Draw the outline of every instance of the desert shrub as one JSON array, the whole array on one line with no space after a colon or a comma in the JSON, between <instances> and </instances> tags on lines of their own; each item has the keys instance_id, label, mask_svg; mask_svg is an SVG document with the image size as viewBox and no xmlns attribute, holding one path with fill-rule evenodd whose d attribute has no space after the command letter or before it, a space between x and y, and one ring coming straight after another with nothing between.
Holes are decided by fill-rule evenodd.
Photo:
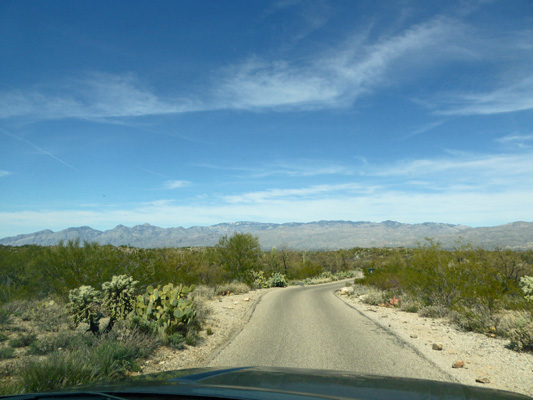
<instances>
[{"instance_id":1,"label":"desert shrub","mask_svg":"<svg viewBox=\"0 0 533 400\"><path fill-rule=\"evenodd\" d=\"M4 348L0 348L0 360L4 360L13 358L16 356L14 355L15 351L14 348L10 347L2 347Z\"/></svg>"},{"instance_id":2,"label":"desert shrub","mask_svg":"<svg viewBox=\"0 0 533 400\"><path fill-rule=\"evenodd\" d=\"M524 294L524 296L528 302L532 302L533 304L533 276L525 276L520 279L520 287Z\"/></svg>"},{"instance_id":3,"label":"desert shrub","mask_svg":"<svg viewBox=\"0 0 533 400\"><path fill-rule=\"evenodd\" d=\"M322 280L325 282L329 282L338 280L338 278L336 275L329 271L323 271L318 277L318 279Z\"/></svg>"},{"instance_id":4,"label":"desert shrub","mask_svg":"<svg viewBox=\"0 0 533 400\"><path fill-rule=\"evenodd\" d=\"M4 342L4 341L8 340L8 336L0 332L0 342Z\"/></svg>"},{"instance_id":5,"label":"desert shrub","mask_svg":"<svg viewBox=\"0 0 533 400\"><path fill-rule=\"evenodd\" d=\"M1 308L0 309L0 326L5 326L11 323L11 316L9 312L3 307Z\"/></svg>"},{"instance_id":6,"label":"desert shrub","mask_svg":"<svg viewBox=\"0 0 533 400\"><path fill-rule=\"evenodd\" d=\"M530 314L528 317L525 317L517 321L515 327L509 330L508 335L510 342L510 346L520 351L533 351L533 319Z\"/></svg>"},{"instance_id":7,"label":"desert shrub","mask_svg":"<svg viewBox=\"0 0 533 400\"><path fill-rule=\"evenodd\" d=\"M219 262L223 266L230 278L249 284L253 283L251 271L255 269L259 264L259 260L262 254L258 237L248 233L241 233L235 232L231 237L225 236L221 237L215 247Z\"/></svg>"},{"instance_id":8,"label":"desert shrub","mask_svg":"<svg viewBox=\"0 0 533 400\"><path fill-rule=\"evenodd\" d=\"M70 331L64 331L55 335L44 337L33 342L28 348L27 353L33 355L46 355L58 350L61 349L72 351L82 348L92 347L96 344L96 340L93 335Z\"/></svg>"},{"instance_id":9,"label":"desert shrub","mask_svg":"<svg viewBox=\"0 0 533 400\"><path fill-rule=\"evenodd\" d=\"M352 286L354 290L354 296L359 296L367 294L375 291L375 289L369 286L359 284L355 283L357 284L353 284Z\"/></svg>"},{"instance_id":10,"label":"desert shrub","mask_svg":"<svg viewBox=\"0 0 533 400\"><path fill-rule=\"evenodd\" d=\"M66 343L65 346L72 348L75 341L79 340L78 346L71 351L53 351L46 358L38 360L30 359L21 365L17 373L18 380L12 391L20 392L31 392L48 391L101 381L114 380L123 376L129 371L140 371L136 360L147 356L159 345L159 340L153 335L147 335L135 329L130 329L127 321L119 321L111 333L96 338L92 335L82 335L78 334L73 342ZM62 337L68 341L68 336ZM53 345L57 346L59 341Z\"/></svg>"},{"instance_id":11,"label":"desert shrub","mask_svg":"<svg viewBox=\"0 0 533 400\"><path fill-rule=\"evenodd\" d=\"M47 301L43 302L40 302L34 310L32 319L41 331L50 332L57 332L64 325L68 315L66 308L57 304L53 301Z\"/></svg>"},{"instance_id":12,"label":"desert shrub","mask_svg":"<svg viewBox=\"0 0 533 400\"><path fill-rule=\"evenodd\" d=\"M479 332L480 333L494 332L495 328L498 323L496 314L490 308L483 304L480 303L473 307L455 307L449 314L451 320L460 328L467 331Z\"/></svg>"},{"instance_id":13,"label":"desert shrub","mask_svg":"<svg viewBox=\"0 0 533 400\"><path fill-rule=\"evenodd\" d=\"M113 330L104 337L104 341L119 342L127 346L132 354L132 357L139 358L144 358L148 356L159 346L161 342L158 336L152 333L145 333L138 329L132 328L129 322L125 320L122 320L117 322Z\"/></svg>"},{"instance_id":14,"label":"desert shrub","mask_svg":"<svg viewBox=\"0 0 533 400\"><path fill-rule=\"evenodd\" d=\"M388 297L385 292L381 291L374 290L360 297L361 301L365 304L374 305L379 305L385 303L388 299Z\"/></svg>"},{"instance_id":15,"label":"desert shrub","mask_svg":"<svg viewBox=\"0 0 533 400\"><path fill-rule=\"evenodd\" d=\"M217 288L217 292L220 294L224 294L231 293L235 294L235 295L248 293L250 290L250 286L242 282L228 282L230 283L225 283L221 285Z\"/></svg>"},{"instance_id":16,"label":"desert shrub","mask_svg":"<svg viewBox=\"0 0 533 400\"><path fill-rule=\"evenodd\" d=\"M197 286L196 286L192 294L193 295L195 299L205 299L209 300L213 299L216 293L216 290L212 287L210 287L206 285L199 285Z\"/></svg>"},{"instance_id":17,"label":"desert shrub","mask_svg":"<svg viewBox=\"0 0 533 400\"><path fill-rule=\"evenodd\" d=\"M182 333L177 332L170 335L162 335L161 340L162 344L168 347L171 347L176 349L181 350L185 349L185 337Z\"/></svg>"},{"instance_id":18,"label":"desert shrub","mask_svg":"<svg viewBox=\"0 0 533 400\"><path fill-rule=\"evenodd\" d=\"M5 304L2 307L3 312L9 316L22 317L25 315L30 314L33 310L35 306L35 300L16 300Z\"/></svg>"},{"instance_id":19,"label":"desert shrub","mask_svg":"<svg viewBox=\"0 0 533 400\"><path fill-rule=\"evenodd\" d=\"M185 344L187 344L189 346L195 346L199 344L200 338L197 334L193 332L189 332L185 337Z\"/></svg>"},{"instance_id":20,"label":"desert shrub","mask_svg":"<svg viewBox=\"0 0 533 400\"><path fill-rule=\"evenodd\" d=\"M139 281L134 281L133 278L125 275L120 275L118 276L113 276L111 281L102 283L102 305L110 317L114 320L125 319L129 313L133 310L135 301L135 287Z\"/></svg>"},{"instance_id":21,"label":"desert shrub","mask_svg":"<svg viewBox=\"0 0 533 400\"><path fill-rule=\"evenodd\" d=\"M274 272L268 281L268 286L271 287L286 287L287 285L286 279L284 275L278 272Z\"/></svg>"},{"instance_id":22,"label":"desert shrub","mask_svg":"<svg viewBox=\"0 0 533 400\"><path fill-rule=\"evenodd\" d=\"M133 345L119 341L106 339L100 342L91 352L89 359L93 365L98 366L99 375L106 380L114 380L124 375L125 371L133 371L137 372L141 369L136 362L137 359L140 355L140 349L137 345Z\"/></svg>"},{"instance_id":23,"label":"desert shrub","mask_svg":"<svg viewBox=\"0 0 533 400\"><path fill-rule=\"evenodd\" d=\"M23 334L16 338L8 341L8 345L13 348L17 348L26 347L30 345L37 340L37 338L35 334Z\"/></svg>"},{"instance_id":24,"label":"desert shrub","mask_svg":"<svg viewBox=\"0 0 533 400\"><path fill-rule=\"evenodd\" d=\"M406 312L414 313L418 313L424 306L421 300L413 296L406 293L402 294L401 298L402 300L400 304L401 309Z\"/></svg>"},{"instance_id":25,"label":"desert shrub","mask_svg":"<svg viewBox=\"0 0 533 400\"><path fill-rule=\"evenodd\" d=\"M448 316L448 315L450 311L449 309L441 305L432 305L428 306L423 306L418 310L418 314L422 317L433 318L442 318Z\"/></svg>"},{"instance_id":26,"label":"desert shrub","mask_svg":"<svg viewBox=\"0 0 533 400\"><path fill-rule=\"evenodd\" d=\"M88 354L86 350L71 352L57 352L53 353L48 357L42 360L37 360L31 359L22 365L17 372L18 380L18 393L30 392L37 392L57 390L61 388L70 387L93 382L98 378L99 374L98 367L92 364L88 359Z\"/></svg>"},{"instance_id":27,"label":"desert shrub","mask_svg":"<svg viewBox=\"0 0 533 400\"><path fill-rule=\"evenodd\" d=\"M269 284L268 280L265 276L264 272L261 270L255 271L257 270L252 270L251 273L252 287L255 289L268 288Z\"/></svg>"},{"instance_id":28,"label":"desert shrub","mask_svg":"<svg viewBox=\"0 0 533 400\"><path fill-rule=\"evenodd\" d=\"M90 325L93 332L97 331L97 322L101 315L99 309L100 303L99 299L100 295L99 291L90 286L82 286L69 292L69 298L70 302L66 305L76 326L80 323L87 323Z\"/></svg>"},{"instance_id":29,"label":"desert shrub","mask_svg":"<svg viewBox=\"0 0 533 400\"><path fill-rule=\"evenodd\" d=\"M145 319L137 315L131 315L129 319L130 327L132 329L137 329L140 331L144 333L153 333L157 331L157 326L155 322L156 321Z\"/></svg>"},{"instance_id":30,"label":"desert shrub","mask_svg":"<svg viewBox=\"0 0 533 400\"><path fill-rule=\"evenodd\" d=\"M335 274L338 280L346 279L350 278L354 278L357 276L359 276L360 272L356 270L348 270L346 271L337 271Z\"/></svg>"}]
</instances>

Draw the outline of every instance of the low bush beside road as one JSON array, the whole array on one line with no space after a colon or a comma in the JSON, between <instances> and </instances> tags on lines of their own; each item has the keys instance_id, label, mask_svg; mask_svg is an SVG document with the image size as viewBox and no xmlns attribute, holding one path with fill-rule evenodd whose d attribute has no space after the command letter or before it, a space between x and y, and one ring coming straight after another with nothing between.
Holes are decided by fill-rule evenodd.
<instances>
[{"instance_id":1,"label":"low bush beside road","mask_svg":"<svg viewBox=\"0 0 533 400\"><path fill-rule=\"evenodd\" d=\"M533 351L533 301L531 301L531 277L533 270L529 253L519 253L507 251L488 251L467 246L461 246L453 250L443 250L439 244L429 241L426 244L402 254L398 252L373 262L370 268L366 269L364 278L356 280L356 284L374 288L373 290L364 289L361 298L363 302L375 305L397 306L406 311L415 312L428 317L447 317L457 325L460 329L505 337L510 340L509 346L519 351ZM394 298L399 299L392 304Z\"/></svg>"}]
</instances>

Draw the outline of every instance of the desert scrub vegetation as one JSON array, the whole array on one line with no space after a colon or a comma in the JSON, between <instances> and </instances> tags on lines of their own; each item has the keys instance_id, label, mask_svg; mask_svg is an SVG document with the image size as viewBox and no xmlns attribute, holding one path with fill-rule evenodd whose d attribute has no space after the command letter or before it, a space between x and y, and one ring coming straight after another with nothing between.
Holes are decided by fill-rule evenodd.
<instances>
[{"instance_id":1,"label":"desert scrub vegetation","mask_svg":"<svg viewBox=\"0 0 533 400\"><path fill-rule=\"evenodd\" d=\"M0 331L5 338L0 346L0 361L10 362L1 368L0 385L2 394L55 390L70 386L101 381L113 380L132 372L140 371L138 360L146 357L160 344L183 347L183 343L193 346L198 340L197 332L201 329L201 323L207 312L187 297L194 288L181 285L148 286L144 294L136 295L136 283L130 276L113 276L109 282L103 282L100 291L86 284L68 292L69 301L62 306L52 300L38 301L23 300L6 304L1 307L3 313L13 312L8 324L2 325ZM42 321L42 316L63 308L63 320L56 320L57 326L53 329Z\"/></svg>"},{"instance_id":2,"label":"desert scrub vegetation","mask_svg":"<svg viewBox=\"0 0 533 400\"><path fill-rule=\"evenodd\" d=\"M253 287L252 270L262 271L267 280L277 273L282 274L287 282L299 281L326 273L336 276L368 266L375 258L389 253L380 249L368 249L356 248L348 250L326 251L300 251L282 247L264 251L257 247L257 238L250 235L236 234L230 237L224 237L215 247L197 248L176 248L142 249L124 246L117 247L77 241L62 242L55 246L28 245L17 247L0 245L0 305L20 300L28 300L49 298L53 300L66 300L69 291L85 285L100 290L102 283L111 281L113 276L125 275L138 282L136 287L143 290L150 285L163 285L169 282L179 282L185 285L203 285L216 288L227 283L237 281Z\"/></svg>"},{"instance_id":3,"label":"desert scrub vegetation","mask_svg":"<svg viewBox=\"0 0 533 400\"><path fill-rule=\"evenodd\" d=\"M452 250L445 250L437 243L428 241L415 249L399 249L385 256L374 259L364 271L366 276L356 282L380 290L385 300L397 296L399 306L429 317L448 317L461 329L505 337L510 340L510 346L518 350L531 350L533 345L533 304L528 298L531 288L529 275L533 275L532 252L492 251L462 245Z\"/></svg>"}]
</instances>

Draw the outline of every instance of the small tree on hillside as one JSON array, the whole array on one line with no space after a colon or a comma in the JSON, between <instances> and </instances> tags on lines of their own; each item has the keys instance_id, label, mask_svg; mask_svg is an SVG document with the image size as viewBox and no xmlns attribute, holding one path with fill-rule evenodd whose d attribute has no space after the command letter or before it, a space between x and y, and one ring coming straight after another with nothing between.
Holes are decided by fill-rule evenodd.
<instances>
[{"instance_id":1,"label":"small tree on hillside","mask_svg":"<svg viewBox=\"0 0 533 400\"><path fill-rule=\"evenodd\" d=\"M251 270L258 266L261 253L258 238L249 233L236 233L231 237L226 236L221 237L216 247L217 252L220 264L225 268L230 278L245 282L248 284L252 284Z\"/></svg>"}]
</instances>

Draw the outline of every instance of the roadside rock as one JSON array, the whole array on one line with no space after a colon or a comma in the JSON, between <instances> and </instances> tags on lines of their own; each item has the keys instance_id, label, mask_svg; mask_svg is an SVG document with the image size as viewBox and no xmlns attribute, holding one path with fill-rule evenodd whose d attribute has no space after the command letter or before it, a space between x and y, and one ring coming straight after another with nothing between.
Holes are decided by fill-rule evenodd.
<instances>
[{"instance_id":1,"label":"roadside rock","mask_svg":"<svg viewBox=\"0 0 533 400\"><path fill-rule=\"evenodd\" d=\"M461 360L457 360L459 361L455 361L452 365L452 368L463 368L465 366L465 362Z\"/></svg>"},{"instance_id":2,"label":"roadside rock","mask_svg":"<svg viewBox=\"0 0 533 400\"><path fill-rule=\"evenodd\" d=\"M344 287L339 290L339 292L342 296L343 295L353 294L354 292L354 288L352 287Z\"/></svg>"},{"instance_id":3,"label":"roadside rock","mask_svg":"<svg viewBox=\"0 0 533 400\"><path fill-rule=\"evenodd\" d=\"M432 349L434 350L441 351L443 350L443 346L442 343L433 343L432 345Z\"/></svg>"}]
</instances>

